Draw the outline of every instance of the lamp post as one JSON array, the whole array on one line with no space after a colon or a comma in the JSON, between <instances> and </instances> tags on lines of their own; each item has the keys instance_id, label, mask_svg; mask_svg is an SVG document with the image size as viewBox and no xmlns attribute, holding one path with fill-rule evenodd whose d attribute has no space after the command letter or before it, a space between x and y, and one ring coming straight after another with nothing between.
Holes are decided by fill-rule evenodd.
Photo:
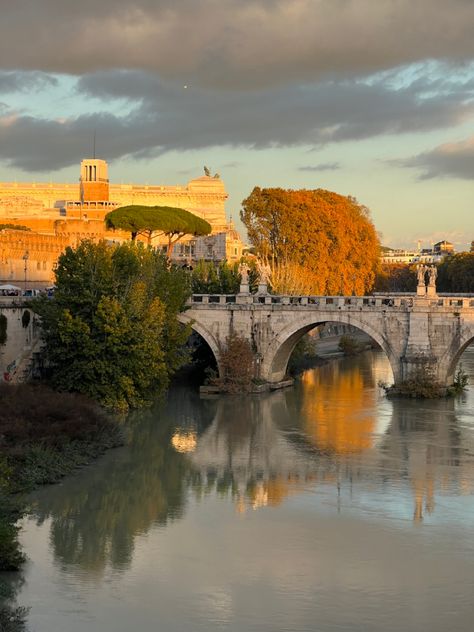
<instances>
[{"instance_id":1,"label":"lamp post","mask_svg":"<svg viewBox=\"0 0 474 632\"><path fill-rule=\"evenodd\" d=\"M27 264L29 257L29 252L27 251L26 250L22 258L24 261L24 289L26 293L27 279Z\"/></svg>"}]
</instances>

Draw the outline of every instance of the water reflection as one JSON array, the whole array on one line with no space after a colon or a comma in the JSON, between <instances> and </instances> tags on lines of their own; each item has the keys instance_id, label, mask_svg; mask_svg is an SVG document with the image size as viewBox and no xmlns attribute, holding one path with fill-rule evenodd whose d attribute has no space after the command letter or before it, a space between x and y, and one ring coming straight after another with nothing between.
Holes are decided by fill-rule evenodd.
<instances>
[{"instance_id":1,"label":"water reflection","mask_svg":"<svg viewBox=\"0 0 474 632\"><path fill-rule=\"evenodd\" d=\"M101 574L108 564L115 569L127 569L132 561L135 538L149 531L152 526L162 526L181 517L186 503L185 484L188 465L181 451L170 447L176 421L184 429L194 424L199 427L208 423L205 415L213 415L208 406L201 405L196 395L188 391L186 397L175 397L172 407L162 410L158 420L157 409L131 416L128 426L128 446L114 451L105 456L97 466L92 466L77 476L69 479L62 485L44 489L33 495L32 512L40 525L47 519L51 519L50 538L56 561L65 568L72 564L87 570L89 575Z\"/></svg>"},{"instance_id":2,"label":"water reflection","mask_svg":"<svg viewBox=\"0 0 474 632\"><path fill-rule=\"evenodd\" d=\"M331 363L307 373L293 390L252 397L226 397L204 402L188 389L172 393L166 405L130 418L128 447L109 453L101 462L59 485L34 494L32 510L38 525L50 522L50 541L56 563L63 569L73 565L87 571L87 577L99 577L107 567L123 571L131 565L136 539L183 516L191 496L200 503L210 496L231 500L239 513L266 507L278 507L284 500L322 493L340 511L349 511L372 518L379 513L422 522L438 511L436 499L474 492L474 429L466 413L470 406L451 400L424 402L398 400L386 401L376 383L390 373L387 360L380 354L369 352L359 358Z\"/></svg>"},{"instance_id":3,"label":"water reflection","mask_svg":"<svg viewBox=\"0 0 474 632\"><path fill-rule=\"evenodd\" d=\"M381 354L367 353L359 357L331 363L321 367L316 371L308 371L302 377L302 388L297 389L297 401L300 408L300 415L304 431L310 440L322 451L337 455L359 453L373 447L379 420L376 408L380 394L376 386L379 381L389 382L391 372L385 357Z\"/></svg>"}]
</instances>

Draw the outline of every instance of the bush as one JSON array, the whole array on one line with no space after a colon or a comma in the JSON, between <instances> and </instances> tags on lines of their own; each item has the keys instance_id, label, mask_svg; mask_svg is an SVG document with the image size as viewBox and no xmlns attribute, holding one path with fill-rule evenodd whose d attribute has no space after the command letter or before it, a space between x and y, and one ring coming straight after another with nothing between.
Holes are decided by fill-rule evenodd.
<instances>
[{"instance_id":1,"label":"bush","mask_svg":"<svg viewBox=\"0 0 474 632\"><path fill-rule=\"evenodd\" d=\"M14 571L19 569L25 558L19 547L18 536L19 527L4 519L0 519L0 571ZM0 627L0 631L4 629Z\"/></svg>"},{"instance_id":2,"label":"bush","mask_svg":"<svg viewBox=\"0 0 474 632\"><path fill-rule=\"evenodd\" d=\"M427 364L423 364L411 373L410 377L399 384L388 387L382 384L381 385L385 390L388 396L396 396L423 399L435 399L446 395L446 389L442 387L440 383L435 378L433 368Z\"/></svg>"},{"instance_id":3,"label":"bush","mask_svg":"<svg viewBox=\"0 0 474 632\"><path fill-rule=\"evenodd\" d=\"M461 364L456 372L452 386L448 390L450 395L456 395L461 393L466 390L469 383L469 378L463 369Z\"/></svg>"},{"instance_id":4,"label":"bush","mask_svg":"<svg viewBox=\"0 0 474 632\"><path fill-rule=\"evenodd\" d=\"M347 356L353 356L361 352L365 347L358 342L353 336L347 335L342 335L339 342L338 346L341 351Z\"/></svg>"},{"instance_id":5,"label":"bush","mask_svg":"<svg viewBox=\"0 0 474 632\"><path fill-rule=\"evenodd\" d=\"M311 368L320 364L324 364L326 361L317 355L315 344L315 339L306 333L298 342L295 346L288 362L288 371L289 375L296 375L306 369Z\"/></svg>"},{"instance_id":6,"label":"bush","mask_svg":"<svg viewBox=\"0 0 474 632\"><path fill-rule=\"evenodd\" d=\"M1 632L26 632L26 616L28 612L27 608L9 606L8 604L0 605L0 628Z\"/></svg>"},{"instance_id":7,"label":"bush","mask_svg":"<svg viewBox=\"0 0 474 632\"><path fill-rule=\"evenodd\" d=\"M219 354L219 362L222 375L213 381L214 384L220 387L223 392L236 393L245 393L250 391L252 387L254 372L254 357L250 343L245 338L238 336L234 331L227 337L225 345L220 345Z\"/></svg>"}]
</instances>

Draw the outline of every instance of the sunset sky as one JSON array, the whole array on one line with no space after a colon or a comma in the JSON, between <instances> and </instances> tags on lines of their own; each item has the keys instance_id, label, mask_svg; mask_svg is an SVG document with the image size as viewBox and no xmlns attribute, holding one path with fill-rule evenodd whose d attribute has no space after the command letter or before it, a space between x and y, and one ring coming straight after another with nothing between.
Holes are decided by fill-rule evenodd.
<instances>
[{"instance_id":1,"label":"sunset sky","mask_svg":"<svg viewBox=\"0 0 474 632\"><path fill-rule=\"evenodd\" d=\"M237 219L241 201L255 185L291 188L324 188L355 197L369 208L385 245L413 247L419 238L425 247L446 237L459 251L474 238L474 2L467 0L259 0L83 0L74 3L63 0L2 0L0 23L0 181L77 181L81 159L92 155L94 129L97 135L97 156L108 160L110 181L181 185L203 173L203 164L220 173L230 195L226 210Z\"/></svg>"}]
</instances>

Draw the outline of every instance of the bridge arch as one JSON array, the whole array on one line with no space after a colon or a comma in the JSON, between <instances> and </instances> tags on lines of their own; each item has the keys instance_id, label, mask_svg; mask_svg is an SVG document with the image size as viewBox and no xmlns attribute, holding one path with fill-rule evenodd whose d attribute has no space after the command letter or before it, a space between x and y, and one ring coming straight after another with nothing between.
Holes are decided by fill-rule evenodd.
<instances>
[{"instance_id":1,"label":"bridge arch","mask_svg":"<svg viewBox=\"0 0 474 632\"><path fill-rule=\"evenodd\" d=\"M203 325L185 313L178 314L178 321L185 325L190 325L192 329L202 337L209 347L215 359L219 374L222 375L220 363L220 357L218 341L214 335Z\"/></svg>"},{"instance_id":2,"label":"bridge arch","mask_svg":"<svg viewBox=\"0 0 474 632\"><path fill-rule=\"evenodd\" d=\"M270 382L277 382L282 380L285 376L289 359L294 348L303 335L307 333L316 326L326 323L337 323L351 325L359 329L371 337L380 346L387 356L396 382L401 378L401 366L399 358L383 335L362 319L354 318L354 314L332 313L308 314L293 321L279 332L270 343L263 355L260 372L260 377Z\"/></svg>"},{"instance_id":3,"label":"bridge arch","mask_svg":"<svg viewBox=\"0 0 474 632\"><path fill-rule=\"evenodd\" d=\"M474 325L462 337L454 351L450 348L440 363L441 380L443 380L447 386L453 385L456 368L461 357L464 352L470 345L474 345Z\"/></svg>"}]
</instances>

